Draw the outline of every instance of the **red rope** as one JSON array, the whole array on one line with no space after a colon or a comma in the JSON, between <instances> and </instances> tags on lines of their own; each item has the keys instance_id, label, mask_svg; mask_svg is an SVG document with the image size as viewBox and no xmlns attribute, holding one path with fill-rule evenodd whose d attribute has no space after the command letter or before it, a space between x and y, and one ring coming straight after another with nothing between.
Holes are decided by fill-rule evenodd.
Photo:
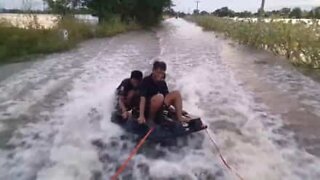
<instances>
[{"instance_id":1,"label":"red rope","mask_svg":"<svg viewBox=\"0 0 320 180\"><path fill-rule=\"evenodd\" d=\"M207 135L208 133L209 138L216 149L218 151L219 155L220 158L223 163L227 168L229 170L237 177L241 180L245 180L238 174L240 173L236 173L238 172L234 170L227 162L223 156L219 147L210 134L208 130L209 129L206 129Z\"/></svg>"},{"instance_id":2,"label":"red rope","mask_svg":"<svg viewBox=\"0 0 320 180\"><path fill-rule=\"evenodd\" d=\"M123 172L130 161L138 151L145 142L149 135L153 132L154 128L151 128L147 133L140 141L138 144L130 154L129 156L126 160L117 171L112 177L111 179L113 180L117 180L119 175Z\"/></svg>"}]
</instances>

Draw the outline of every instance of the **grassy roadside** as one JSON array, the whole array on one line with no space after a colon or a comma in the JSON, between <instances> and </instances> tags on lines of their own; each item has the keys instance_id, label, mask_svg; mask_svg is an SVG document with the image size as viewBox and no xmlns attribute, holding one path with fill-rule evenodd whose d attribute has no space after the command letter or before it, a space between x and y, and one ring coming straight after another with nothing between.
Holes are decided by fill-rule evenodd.
<instances>
[{"instance_id":1,"label":"grassy roadside","mask_svg":"<svg viewBox=\"0 0 320 180\"><path fill-rule=\"evenodd\" d=\"M136 23L124 24L117 19L98 25L87 24L72 17L67 17L58 22L57 26L51 29L29 28L24 29L15 27L7 22L0 22L0 64L9 63L18 61L31 60L28 57L39 54L46 54L68 50L76 46L80 42L87 39L98 37L107 37L132 30L141 28ZM67 30L69 35L67 40L64 39L62 29Z\"/></svg>"},{"instance_id":2,"label":"grassy roadside","mask_svg":"<svg viewBox=\"0 0 320 180\"><path fill-rule=\"evenodd\" d=\"M241 21L234 21L230 19L220 18L213 16L191 16L186 19L195 22L207 30L211 30L224 33L226 36L230 37L240 43L268 50L276 54L286 56L294 65L301 65L313 68L320 68L320 26L316 23L309 25L298 23L296 24L272 21L267 23L265 22L255 22L249 21L245 22Z\"/></svg>"}]
</instances>

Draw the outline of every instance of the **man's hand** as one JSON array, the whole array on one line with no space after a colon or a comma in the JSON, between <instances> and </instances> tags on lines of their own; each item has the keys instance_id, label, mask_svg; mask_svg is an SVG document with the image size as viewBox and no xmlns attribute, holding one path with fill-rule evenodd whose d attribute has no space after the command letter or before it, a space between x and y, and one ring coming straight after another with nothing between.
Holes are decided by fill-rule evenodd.
<instances>
[{"instance_id":1,"label":"man's hand","mask_svg":"<svg viewBox=\"0 0 320 180\"><path fill-rule=\"evenodd\" d=\"M128 119L129 117L129 112L128 111L124 111L122 114L122 118L124 119Z\"/></svg>"},{"instance_id":2,"label":"man's hand","mask_svg":"<svg viewBox=\"0 0 320 180\"><path fill-rule=\"evenodd\" d=\"M143 124L146 123L146 120L144 116L139 116L138 121L139 124Z\"/></svg>"}]
</instances>

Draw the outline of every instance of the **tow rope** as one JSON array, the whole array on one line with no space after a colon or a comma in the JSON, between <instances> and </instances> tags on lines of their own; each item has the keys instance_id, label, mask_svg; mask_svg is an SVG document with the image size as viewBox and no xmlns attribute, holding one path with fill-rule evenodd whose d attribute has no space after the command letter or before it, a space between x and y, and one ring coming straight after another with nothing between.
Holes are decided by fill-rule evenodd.
<instances>
[{"instance_id":1,"label":"tow rope","mask_svg":"<svg viewBox=\"0 0 320 180\"><path fill-rule=\"evenodd\" d=\"M136 154L142 146L153 131L154 129L154 127L147 132L147 133L140 141L130 154L128 158L126 160L118 169L111 179L113 180L117 180L120 174L124 171L128 164L131 160ZM219 147L209 132L207 128L206 130L206 134L207 133L210 140L217 151L219 155L219 157L228 170L240 180L244 180L240 174L233 168L229 165L223 156Z\"/></svg>"},{"instance_id":2,"label":"tow rope","mask_svg":"<svg viewBox=\"0 0 320 180\"><path fill-rule=\"evenodd\" d=\"M120 166L116 172L112 177L111 179L113 180L117 180L119 175L123 172L130 161L136 154L141 147L145 142L151 133L153 132L154 128L154 127L150 129L147 133L140 141L138 144L133 150L130 154L129 156L124 163Z\"/></svg>"},{"instance_id":3,"label":"tow rope","mask_svg":"<svg viewBox=\"0 0 320 180\"><path fill-rule=\"evenodd\" d=\"M219 157L223 163L231 173L237 177L238 179L243 180L244 180L236 170L229 165L223 156L219 147L213 138L210 134L207 128L206 131L207 135L208 133L209 138L211 141L213 145L217 151L219 155Z\"/></svg>"}]
</instances>

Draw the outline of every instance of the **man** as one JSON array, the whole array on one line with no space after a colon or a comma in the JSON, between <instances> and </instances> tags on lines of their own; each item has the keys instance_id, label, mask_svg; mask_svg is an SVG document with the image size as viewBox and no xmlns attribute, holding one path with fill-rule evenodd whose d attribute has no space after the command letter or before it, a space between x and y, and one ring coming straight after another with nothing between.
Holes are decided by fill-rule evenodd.
<instances>
[{"instance_id":1,"label":"man","mask_svg":"<svg viewBox=\"0 0 320 180\"><path fill-rule=\"evenodd\" d=\"M118 101L118 109L120 110L123 119L128 119L130 114L129 111L133 108L138 106L140 102L137 102L137 98L139 98L139 86L142 80L143 76L142 72L136 70L131 72L131 77L123 80L122 82L117 89Z\"/></svg>"},{"instance_id":2,"label":"man","mask_svg":"<svg viewBox=\"0 0 320 180\"><path fill-rule=\"evenodd\" d=\"M163 62L156 61L153 65L152 74L148 76L143 79L140 88L140 111L138 122L142 124L146 122L146 118L153 120L156 116L156 115L163 106L164 105L168 107L172 105L175 109L176 115L179 121L184 122L189 120L182 116L182 100L180 92L178 91L169 92L167 85L164 79L165 78L166 64Z\"/></svg>"}]
</instances>

